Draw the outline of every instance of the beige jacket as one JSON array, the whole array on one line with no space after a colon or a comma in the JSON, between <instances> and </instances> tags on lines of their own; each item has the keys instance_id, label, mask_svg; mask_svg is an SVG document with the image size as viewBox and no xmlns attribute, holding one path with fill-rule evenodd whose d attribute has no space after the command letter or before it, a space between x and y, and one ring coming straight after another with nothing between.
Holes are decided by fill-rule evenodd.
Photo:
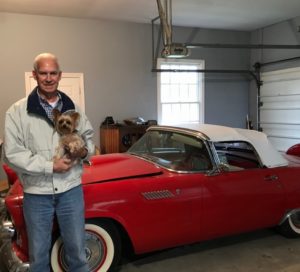
<instances>
[{"instance_id":1,"label":"beige jacket","mask_svg":"<svg viewBox=\"0 0 300 272\"><path fill-rule=\"evenodd\" d=\"M6 113L5 124L4 153L4 160L12 168L16 171L26 193L39 194L46 194L61 193L77 186L81 183L82 167L82 162L72 167L70 171L63 173L53 173L53 163L52 159L59 141L59 135L54 129L53 123L48 118L43 109L39 104L36 88L28 97L21 100L12 105ZM90 123L85 115L64 93L60 92L63 102L63 107L62 112L69 110L75 110L79 112L81 116L77 129L79 133L85 140L89 155L94 154L94 145L92 141L94 131Z\"/></svg>"}]
</instances>

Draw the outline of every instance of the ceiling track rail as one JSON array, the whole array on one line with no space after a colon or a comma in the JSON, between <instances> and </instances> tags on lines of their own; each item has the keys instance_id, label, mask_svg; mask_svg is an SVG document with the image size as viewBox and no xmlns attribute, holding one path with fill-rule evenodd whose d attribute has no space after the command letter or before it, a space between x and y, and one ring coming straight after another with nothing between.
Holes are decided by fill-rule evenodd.
<instances>
[{"instance_id":1,"label":"ceiling track rail","mask_svg":"<svg viewBox=\"0 0 300 272\"><path fill-rule=\"evenodd\" d=\"M166 43L172 43L172 21L166 19L170 19L171 11L171 0L165 0L165 10L170 14L164 14L164 10L161 5L160 0L157 0L159 12L159 16L152 20L152 72L160 73L167 72L186 72L209 73L218 73L241 74L247 74L251 76L255 81L257 89L257 130L261 130L260 123L259 108L261 104L260 95L260 90L263 83L261 80L261 68L264 66L271 65L283 62L291 61L300 59L300 56L288 59L281 60L265 63L260 63L258 62L253 65L254 70L234 70L212 69L186 70L161 69L157 69L157 60L159 56L159 51L161 43L161 36L163 39L163 44L166 45ZM192 49L219 48L226 49L270 49L268 50L277 49L275 50L282 49L291 50L300 49L300 44L289 45L287 44L234 44L212 43L185 43L182 44L185 48ZM160 19L159 35L157 39L156 48L155 47L155 21Z\"/></svg>"},{"instance_id":2,"label":"ceiling track rail","mask_svg":"<svg viewBox=\"0 0 300 272\"><path fill-rule=\"evenodd\" d=\"M198 43L185 43L184 45L188 48L198 49L203 48L220 48L227 49L225 48L231 49L229 48L236 49L300 49L300 45L289 45L269 44L220 44L212 43L214 44Z\"/></svg>"},{"instance_id":3,"label":"ceiling track rail","mask_svg":"<svg viewBox=\"0 0 300 272\"><path fill-rule=\"evenodd\" d=\"M157 60L159 56L159 50L161 42L162 27L160 24L156 47L155 49L155 21L160 20L160 15L152 20L152 72L187 72L210 73L223 73L248 74L255 80L258 91L262 83L261 78L260 80L261 67L267 65L273 64L277 62L263 64L259 63L255 63L254 65L255 71L247 70L228 70L212 69L190 70L173 70L171 69L167 70L157 69ZM193 48L197 49L202 48L212 48L235 49L300 49L300 45L293 45L259 44L228 44L214 43L210 44L206 43L185 43L184 45L188 48L192 49ZM300 57L298 57L279 61L281 62L298 59L300 59Z\"/></svg>"},{"instance_id":4,"label":"ceiling track rail","mask_svg":"<svg viewBox=\"0 0 300 272\"><path fill-rule=\"evenodd\" d=\"M261 84L260 80L255 72L256 71L246 70L241 70L215 69L203 69L187 70L169 69L162 69L152 68L152 72L160 73L165 72L187 72L208 73L220 73L239 74L244 74L249 75L255 80L256 84L260 86Z\"/></svg>"},{"instance_id":5,"label":"ceiling track rail","mask_svg":"<svg viewBox=\"0 0 300 272\"><path fill-rule=\"evenodd\" d=\"M291 61L300 60L300 56L299 56L297 57L296 57L284 59L279 60L275 61L262 63L258 63L259 66L260 64L260 68L261 67L277 64Z\"/></svg>"}]
</instances>

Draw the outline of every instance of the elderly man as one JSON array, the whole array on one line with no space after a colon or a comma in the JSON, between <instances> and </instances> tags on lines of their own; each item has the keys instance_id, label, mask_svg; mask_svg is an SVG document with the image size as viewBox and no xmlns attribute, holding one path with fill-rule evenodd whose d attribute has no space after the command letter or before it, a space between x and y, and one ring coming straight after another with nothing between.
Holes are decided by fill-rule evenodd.
<instances>
[{"instance_id":1,"label":"elderly man","mask_svg":"<svg viewBox=\"0 0 300 272\"><path fill-rule=\"evenodd\" d=\"M94 144L92 143L93 129L87 118L66 94L58 90L58 85L61 78L61 72L57 58L53 54L44 53L37 56L34 61L33 76L37 82L37 86L28 97L22 99L11 106L6 113L4 151L6 162L16 171L23 186L24 194L24 202L23 211L27 229L29 244L30 272L43 272L50 271L50 258L51 238L54 216L56 216L60 231L65 247L66 259L68 263L69 271L78 272L89 271L85 254L84 211L83 193L81 183L82 161L74 165L68 158L54 159L55 152L59 139L59 135L54 129L52 112L54 108L63 113L70 111L76 111L80 113L80 118L77 129L85 142L85 147L80 152L83 160L94 152Z\"/></svg>"}]
</instances>

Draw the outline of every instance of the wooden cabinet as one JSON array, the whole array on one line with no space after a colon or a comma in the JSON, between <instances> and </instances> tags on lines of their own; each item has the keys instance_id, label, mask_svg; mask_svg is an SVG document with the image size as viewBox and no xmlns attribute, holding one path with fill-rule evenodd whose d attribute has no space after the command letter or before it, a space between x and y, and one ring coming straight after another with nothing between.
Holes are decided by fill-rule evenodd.
<instances>
[{"instance_id":1,"label":"wooden cabinet","mask_svg":"<svg viewBox=\"0 0 300 272\"><path fill-rule=\"evenodd\" d=\"M117 153L126 152L130 146L140 138L146 131L149 126L145 125L123 125L120 124L116 125L102 125L100 128L100 145L102 154L111 153Z\"/></svg>"}]
</instances>

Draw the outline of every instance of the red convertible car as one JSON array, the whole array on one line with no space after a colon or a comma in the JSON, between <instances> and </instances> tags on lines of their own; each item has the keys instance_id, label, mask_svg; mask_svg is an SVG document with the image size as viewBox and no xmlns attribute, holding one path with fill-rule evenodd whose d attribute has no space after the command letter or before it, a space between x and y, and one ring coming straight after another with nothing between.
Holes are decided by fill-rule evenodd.
<instances>
[{"instance_id":1,"label":"red convertible car","mask_svg":"<svg viewBox=\"0 0 300 272\"><path fill-rule=\"evenodd\" d=\"M256 131L211 125L199 125L188 128L179 128L163 126L154 126L149 128L144 136L125 153L94 156L85 167L82 181L85 199L86 235L86 253L91 271L112 271L118 266L123 252L130 250L136 254L149 252L228 235L251 231L262 228L276 227L287 237L296 237L300 235L300 145L293 146L286 154L281 154L273 148L265 134ZM1 243L0 258L9 272L26 271L28 267L28 244L22 209L22 186L13 172L5 165L11 185L10 189L2 200L1 209ZM59 237L58 227L53 225L54 238L51 256L51 264L54 272L67 270L64 253L64 246Z\"/></svg>"}]
</instances>

